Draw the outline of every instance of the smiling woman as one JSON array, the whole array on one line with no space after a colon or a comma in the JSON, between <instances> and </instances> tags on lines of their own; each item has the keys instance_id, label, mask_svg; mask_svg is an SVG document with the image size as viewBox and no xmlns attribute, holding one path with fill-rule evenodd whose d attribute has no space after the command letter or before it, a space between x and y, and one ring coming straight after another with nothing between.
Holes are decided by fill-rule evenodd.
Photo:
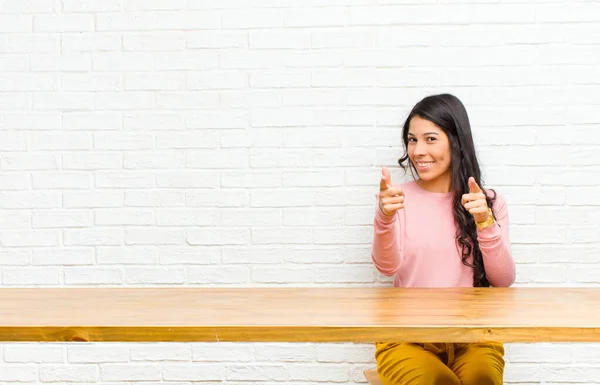
<instances>
[{"instance_id":1,"label":"smiling woman","mask_svg":"<svg viewBox=\"0 0 600 385\"><path fill-rule=\"evenodd\" d=\"M505 199L493 191L482 188L481 174L466 110L459 98L449 94L428 96L416 104L405 121L402 134L405 152L399 160L400 167L410 171L416 180L393 186L388 169L383 168L375 218L372 256L375 266L382 274L394 277L393 284L398 287L505 287L513 284L515 277L515 266L511 252L508 229L508 214ZM384 385L443 384L469 385L502 384L504 367L504 349L501 343L454 344L439 340L439 343L376 343L376 356L378 372Z\"/></svg>"}]
</instances>

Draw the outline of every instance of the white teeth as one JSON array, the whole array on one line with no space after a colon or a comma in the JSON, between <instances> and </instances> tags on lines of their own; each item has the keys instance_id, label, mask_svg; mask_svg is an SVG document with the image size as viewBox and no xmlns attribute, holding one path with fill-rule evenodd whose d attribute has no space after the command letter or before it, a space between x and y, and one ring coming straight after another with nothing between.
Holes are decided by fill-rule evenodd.
<instances>
[{"instance_id":1,"label":"white teeth","mask_svg":"<svg viewBox=\"0 0 600 385\"><path fill-rule=\"evenodd\" d=\"M436 162L417 162L417 165L420 167L426 167L431 165Z\"/></svg>"}]
</instances>

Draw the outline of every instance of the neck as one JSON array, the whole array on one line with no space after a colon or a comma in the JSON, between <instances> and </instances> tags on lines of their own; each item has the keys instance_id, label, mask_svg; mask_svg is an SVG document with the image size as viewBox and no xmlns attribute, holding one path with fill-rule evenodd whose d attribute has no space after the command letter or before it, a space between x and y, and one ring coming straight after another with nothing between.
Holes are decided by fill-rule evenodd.
<instances>
[{"instance_id":1,"label":"neck","mask_svg":"<svg viewBox=\"0 0 600 385\"><path fill-rule=\"evenodd\" d=\"M451 179L450 174L444 174L432 180L426 181L420 179L416 182L423 188L431 192L440 193L447 193L451 191Z\"/></svg>"}]
</instances>

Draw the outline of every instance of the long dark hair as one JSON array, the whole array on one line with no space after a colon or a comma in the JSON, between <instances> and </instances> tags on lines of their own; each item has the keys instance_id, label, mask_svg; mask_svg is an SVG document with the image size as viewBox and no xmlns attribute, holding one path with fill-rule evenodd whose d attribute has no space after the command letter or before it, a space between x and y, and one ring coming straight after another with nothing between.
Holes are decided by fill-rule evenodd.
<instances>
[{"instance_id":1,"label":"long dark hair","mask_svg":"<svg viewBox=\"0 0 600 385\"><path fill-rule=\"evenodd\" d=\"M472 216L461 204L462 195L469 192L468 179L473 176L478 185L486 192L482 184L480 167L476 155L468 114L463 104L456 96L449 94L440 94L426 97L415 105L406 120L403 127L402 138L405 148L405 152L398 162L405 171L409 168L414 178L417 174L415 167L408 155L408 135L410 120L416 116L431 121L445 132L449 139L451 152L451 190L453 194L453 212L455 223L457 227L456 238L456 243L461 253L462 263L473 268L473 286L478 287L489 287L490 284L486 276L482 255L477 239L477 228ZM488 205L492 210L496 195L493 190L488 190L494 192L492 198L485 194ZM472 263L468 260L471 254L473 255Z\"/></svg>"}]
</instances>

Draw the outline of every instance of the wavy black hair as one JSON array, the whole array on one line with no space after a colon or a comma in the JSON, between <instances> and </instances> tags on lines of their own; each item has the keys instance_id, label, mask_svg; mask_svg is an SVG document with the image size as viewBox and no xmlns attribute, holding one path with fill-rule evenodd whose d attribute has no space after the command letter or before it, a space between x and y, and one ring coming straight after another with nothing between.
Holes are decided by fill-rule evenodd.
<instances>
[{"instance_id":1,"label":"wavy black hair","mask_svg":"<svg viewBox=\"0 0 600 385\"><path fill-rule=\"evenodd\" d=\"M456 96L446 93L426 97L417 103L410 112L403 126L402 137L405 148L405 152L398 162L405 172L409 169L414 178L418 173L408 155L408 134L410 122L413 117L418 116L433 123L446 133L449 139L451 152L451 191L453 195L453 214L455 223L457 227L456 238L457 247L461 253L462 263L473 268L473 287L490 287L486 274L481 251L478 243L476 223L471 215L463 206L461 202L463 194L469 193L468 178L473 177L482 190L494 192L492 197L485 195L488 205L492 210L496 195L495 190L485 190L482 184L480 167L476 155L469 118L465 106ZM473 259L472 263L468 260L473 253Z\"/></svg>"}]
</instances>

